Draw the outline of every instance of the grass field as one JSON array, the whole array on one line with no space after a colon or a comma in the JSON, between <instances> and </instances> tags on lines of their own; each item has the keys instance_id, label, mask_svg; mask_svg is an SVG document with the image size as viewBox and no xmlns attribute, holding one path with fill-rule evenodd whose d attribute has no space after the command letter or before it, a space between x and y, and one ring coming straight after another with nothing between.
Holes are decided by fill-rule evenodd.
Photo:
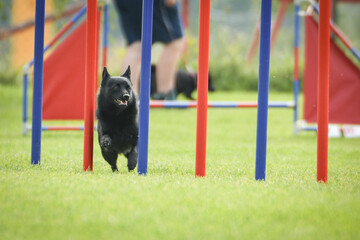
<instances>
[{"instance_id":1,"label":"grass field","mask_svg":"<svg viewBox=\"0 0 360 240\"><path fill-rule=\"evenodd\" d=\"M127 173L125 158L119 158L119 174L113 174L106 162L102 159L97 141L94 145L94 172L82 172L83 132L43 132L41 166L31 166L30 161L31 136L21 136L21 86L6 87L0 86L0 239L196 239L360 239L360 139L329 139L329 184L316 183L316 137L314 133L301 133L298 137L292 134L292 111L284 109L269 109L267 173L266 182L254 181L256 122L256 109L208 109L207 178L194 178L196 109L175 110L153 109L150 113L149 171L147 176L138 176L135 172ZM235 92L219 93L209 95L210 100L256 100L256 93ZM272 100L292 100L291 94L269 93Z\"/></svg>"}]
</instances>

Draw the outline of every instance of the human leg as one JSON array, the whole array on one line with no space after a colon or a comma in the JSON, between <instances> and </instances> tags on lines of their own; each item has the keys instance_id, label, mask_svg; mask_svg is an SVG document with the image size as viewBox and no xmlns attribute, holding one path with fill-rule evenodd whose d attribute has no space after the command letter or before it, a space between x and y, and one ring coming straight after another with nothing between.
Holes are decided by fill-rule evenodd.
<instances>
[{"instance_id":1,"label":"human leg","mask_svg":"<svg viewBox=\"0 0 360 240\"><path fill-rule=\"evenodd\" d=\"M163 49L157 64L156 76L157 82L157 92L163 94L167 94L172 91L175 87L175 79L176 67L179 59L183 50L185 39L183 38L179 38L165 45Z\"/></svg>"},{"instance_id":2,"label":"human leg","mask_svg":"<svg viewBox=\"0 0 360 240\"><path fill-rule=\"evenodd\" d=\"M139 77L140 73L141 57L141 43L140 41L136 41L127 47L127 51L122 62L122 72L124 72L130 64L131 72L131 80L133 84L133 89L136 94L139 95Z\"/></svg>"}]
</instances>

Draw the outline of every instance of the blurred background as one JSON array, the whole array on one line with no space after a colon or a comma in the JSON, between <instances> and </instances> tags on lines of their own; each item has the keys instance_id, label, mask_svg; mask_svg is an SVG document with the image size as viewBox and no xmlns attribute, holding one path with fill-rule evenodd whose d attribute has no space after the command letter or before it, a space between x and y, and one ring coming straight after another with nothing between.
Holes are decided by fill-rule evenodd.
<instances>
[{"instance_id":1,"label":"blurred background","mask_svg":"<svg viewBox=\"0 0 360 240\"><path fill-rule=\"evenodd\" d=\"M211 0L211 16L210 57L209 62L210 70L215 86L219 90L246 90L257 91L258 63L258 48L256 48L253 57L250 56L250 49L256 34L256 27L259 20L261 4L259 0ZM34 50L34 28L35 0L0 0L0 84L21 85L21 77L23 66L33 58ZM271 52L270 81L270 91L292 91L294 24L294 5L292 1L286 0L287 5L285 14ZM198 25L199 0L183 0L179 0L180 8L183 16L188 15L187 25L185 21L185 30L188 41L187 49L178 68L184 68L190 71L197 71ZM49 42L67 21L86 4L86 0L46 0L46 11L45 44ZM335 22L356 48L360 50L360 1L353 0L349 2L335 1L333 12L335 17ZM108 0L110 12L110 26L108 56L108 66L111 72L115 74L120 73L121 62L125 52L125 41L121 31L117 13L114 8L111 1ZM284 3L280 0L273 0L272 17L274 23ZM300 65L302 70L303 62L303 19L302 17L300 35L301 39L300 46ZM152 62L156 62L161 45L154 45ZM301 10L305 11L309 3L301 2ZM98 1L99 6L105 1ZM188 7L184 8L186 2Z\"/></svg>"}]
</instances>

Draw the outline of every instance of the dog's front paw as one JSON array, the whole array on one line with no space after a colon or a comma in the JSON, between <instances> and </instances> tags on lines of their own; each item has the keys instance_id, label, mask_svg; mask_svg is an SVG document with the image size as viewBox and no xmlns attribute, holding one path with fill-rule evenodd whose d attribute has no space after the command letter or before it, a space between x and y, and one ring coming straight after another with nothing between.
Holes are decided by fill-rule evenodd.
<instances>
[{"instance_id":1,"label":"dog's front paw","mask_svg":"<svg viewBox=\"0 0 360 240\"><path fill-rule=\"evenodd\" d=\"M100 147L102 148L106 148L110 147L111 143L111 139L108 135L104 135L101 139L100 143Z\"/></svg>"},{"instance_id":2,"label":"dog's front paw","mask_svg":"<svg viewBox=\"0 0 360 240\"><path fill-rule=\"evenodd\" d=\"M137 159L133 159L129 161L128 162L128 166L127 164L128 167L129 172L130 171L134 170L137 164Z\"/></svg>"},{"instance_id":3,"label":"dog's front paw","mask_svg":"<svg viewBox=\"0 0 360 240\"><path fill-rule=\"evenodd\" d=\"M128 154L126 156L128 160L128 165L127 163L128 169L130 171L134 170L137 164L138 160L138 154L136 148L135 149L131 149L133 150Z\"/></svg>"},{"instance_id":4,"label":"dog's front paw","mask_svg":"<svg viewBox=\"0 0 360 240\"><path fill-rule=\"evenodd\" d=\"M116 165L115 166L111 166L113 172L118 172L118 169Z\"/></svg>"}]
</instances>

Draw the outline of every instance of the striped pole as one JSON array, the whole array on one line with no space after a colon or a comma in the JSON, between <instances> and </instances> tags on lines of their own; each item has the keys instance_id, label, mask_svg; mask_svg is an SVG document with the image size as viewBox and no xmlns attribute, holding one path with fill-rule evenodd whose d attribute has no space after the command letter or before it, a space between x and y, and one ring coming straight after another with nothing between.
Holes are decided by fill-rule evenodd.
<instances>
[{"instance_id":1,"label":"striped pole","mask_svg":"<svg viewBox=\"0 0 360 240\"><path fill-rule=\"evenodd\" d=\"M360 61L360 54L359 52L354 46L346 37L332 20L330 18L330 28L336 35L344 44L351 52L357 59L358 60ZM316 13L319 14L319 9L317 5L315 4L314 3L313 7Z\"/></svg>"},{"instance_id":2,"label":"striped pole","mask_svg":"<svg viewBox=\"0 0 360 240\"><path fill-rule=\"evenodd\" d=\"M71 27L86 13L86 6L84 6L66 25L62 28L61 29L48 44L46 44L43 50L43 53L45 53L56 43L57 43L60 38L66 34ZM25 64L25 69L27 69L31 67L34 63L34 59L32 59L26 66Z\"/></svg>"},{"instance_id":3,"label":"striped pole","mask_svg":"<svg viewBox=\"0 0 360 240\"><path fill-rule=\"evenodd\" d=\"M150 108L197 108L198 104L196 101L162 101L152 100L154 101L150 101ZM224 101L222 102L207 102L207 107L210 108L257 108L257 102L228 102ZM295 106L294 102L283 102L277 101L279 102L269 102L268 105L269 108L295 108Z\"/></svg>"},{"instance_id":4,"label":"striped pole","mask_svg":"<svg viewBox=\"0 0 360 240\"><path fill-rule=\"evenodd\" d=\"M294 63L293 84L293 90L295 107L294 112L294 125L298 119L298 104L299 84L299 42L300 22L300 18L299 13L300 9L299 0L295 0L295 6L294 27Z\"/></svg>"},{"instance_id":5,"label":"striped pole","mask_svg":"<svg viewBox=\"0 0 360 240\"><path fill-rule=\"evenodd\" d=\"M152 31L153 25L153 0L143 0L142 23L142 49L141 58L140 95L139 130L138 153L138 175L146 175L147 171L148 161L148 149L149 127L149 112L150 90L151 64Z\"/></svg>"},{"instance_id":6,"label":"striped pole","mask_svg":"<svg viewBox=\"0 0 360 240\"><path fill-rule=\"evenodd\" d=\"M257 128L256 151L255 180L265 180L266 166L266 157L267 135L268 106L269 82L270 49L271 21L271 14L272 0L262 0L261 7L261 17L260 40L260 48L259 71L258 96L257 121Z\"/></svg>"},{"instance_id":7,"label":"striped pole","mask_svg":"<svg viewBox=\"0 0 360 240\"><path fill-rule=\"evenodd\" d=\"M87 0L87 4L86 35L86 48L85 71L85 92L84 115L84 138L83 161L83 171L93 171L93 139L94 131L95 105L95 84L97 76L97 71L96 67L97 63L96 58L96 46L97 38L96 34L97 24L97 0Z\"/></svg>"},{"instance_id":8,"label":"striped pole","mask_svg":"<svg viewBox=\"0 0 360 240\"><path fill-rule=\"evenodd\" d=\"M105 3L104 8L104 13L103 38L103 56L102 62L103 66L102 69L107 66L107 58L108 40L109 22L108 5L108 3Z\"/></svg>"},{"instance_id":9,"label":"striped pole","mask_svg":"<svg viewBox=\"0 0 360 240\"><path fill-rule=\"evenodd\" d=\"M33 131L32 134L31 157L31 164L37 165L41 163L41 136L42 114L42 103L43 81L43 59L44 37L44 32L45 10L45 0L36 0L35 31L34 57L34 68L33 103L32 126Z\"/></svg>"},{"instance_id":10,"label":"striped pole","mask_svg":"<svg viewBox=\"0 0 360 240\"><path fill-rule=\"evenodd\" d=\"M205 177L206 167L206 140L207 122L207 118L208 78L209 52L209 45L210 23L210 0L200 0L199 27L199 47L198 64L199 68L198 73L198 94L197 117L197 124L196 147L196 157L195 176L200 177Z\"/></svg>"},{"instance_id":11,"label":"striped pole","mask_svg":"<svg viewBox=\"0 0 360 240\"><path fill-rule=\"evenodd\" d=\"M318 54L318 98L317 117L318 121L317 136L317 181L326 183L328 179L328 136L329 104L329 60L330 38L330 1L320 0L319 25Z\"/></svg>"},{"instance_id":12,"label":"striped pole","mask_svg":"<svg viewBox=\"0 0 360 240\"><path fill-rule=\"evenodd\" d=\"M357 59L358 60L360 61L360 54L359 52L353 45L345 36L336 25L336 24L331 21L330 22L330 27L331 29L339 38L352 53Z\"/></svg>"}]
</instances>

